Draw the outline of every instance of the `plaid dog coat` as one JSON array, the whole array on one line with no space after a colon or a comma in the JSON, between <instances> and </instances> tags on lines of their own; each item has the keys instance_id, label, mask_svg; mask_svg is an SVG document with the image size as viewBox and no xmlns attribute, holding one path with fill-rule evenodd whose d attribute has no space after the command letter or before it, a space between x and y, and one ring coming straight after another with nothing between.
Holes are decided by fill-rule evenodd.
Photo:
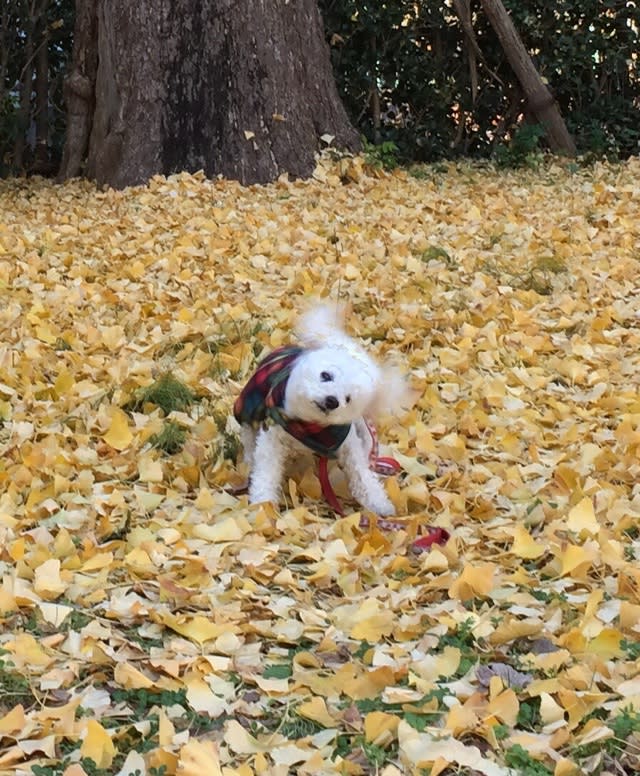
<instances>
[{"instance_id":1,"label":"plaid dog coat","mask_svg":"<svg viewBox=\"0 0 640 776\"><path fill-rule=\"evenodd\" d=\"M289 345L276 349L262 360L234 403L234 416L240 424L257 427L271 420L319 456L319 477L323 495L331 507L339 514L344 514L342 507L333 490L328 473L328 459L336 457L339 448L349 434L351 424L324 425L314 422L306 422L286 416L283 409L287 380L295 363L304 351L301 346ZM373 425L364 418L365 424L371 436L371 448L369 456L369 467L383 475L394 474L401 468L395 459L378 456L377 436Z\"/></svg>"},{"instance_id":2,"label":"plaid dog coat","mask_svg":"<svg viewBox=\"0 0 640 776\"><path fill-rule=\"evenodd\" d=\"M336 457L337 451L349 433L352 424L323 425L313 422L307 422L287 417L283 410L287 381L295 363L305 350L301 346L289 345L276 349L262 360L234 403L234 416L239 423L256 427L273 421L319 456L318 474L323 494L328 504L341 516L344 512L330 482L328 470L328 459ZM369 467L381 475L396 474L400 469L400 464L392 458L379 456L377 435L372 422L362 418L371 438L369 457ZM426 552L434 543L445 544L449 538L448 531L439 527L427 528L427 534L416 539L413 543L414 553ZM405 526L390 520L379 520L378 526L391 530L397 530ZM368 528L369 519L363 516L360 525Z\"/></svg>"},{"instance_id":3,"label":"plaid dog coat","mask_svg":"<svg viewBox=\"0 0 640 776\"><path fill-rule=\"evenodd\" d=\"M314 422L307 422L288 417L283 410L286 387L289 375L296 361L305 350L300 346L291 345L278 348L264 358L259 364L255 372L243 389L234 404L234 416L239 423L256 427L271 420L281 427L288 433L321 457L335 458L339 447L344 442L351 428L351 424L324 425Z\"/></svg>"}]
</instances>

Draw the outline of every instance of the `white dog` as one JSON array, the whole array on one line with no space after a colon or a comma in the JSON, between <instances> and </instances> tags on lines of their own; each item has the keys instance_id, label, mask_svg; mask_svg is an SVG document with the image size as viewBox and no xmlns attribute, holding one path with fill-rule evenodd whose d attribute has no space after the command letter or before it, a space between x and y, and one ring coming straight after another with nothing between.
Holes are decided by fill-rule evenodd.
<instances>
[{"instance_id":1,"label":"white dog","mask_svg":"<svg viewBox=\"0 0 640 776\"><path fill-rule=\"evenodd\" d=\"M326 458L336 458L346 475L352 496L365 508L381 516L393 515L395 510L380 480L371 467L373 460L389 463L390 459L374 459L377 446L371 424L367 421L383 411L394 410L407 403L408 393L404 379L392 369L382 369L342 329L339 312L327 306L321 306L303 316L297 331L300 344L279 348L264 358L234 404L234 414L241 426L245 460L250 468L249 499L251 503L278 501L287 460L309 449L320 456L326 467Z\"/></svg>"}]
</instances>

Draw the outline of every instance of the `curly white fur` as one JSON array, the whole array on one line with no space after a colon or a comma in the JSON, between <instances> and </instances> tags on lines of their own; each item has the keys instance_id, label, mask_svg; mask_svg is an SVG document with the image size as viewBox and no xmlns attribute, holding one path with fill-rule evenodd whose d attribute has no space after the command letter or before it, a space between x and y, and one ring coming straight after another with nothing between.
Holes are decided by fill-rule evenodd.
<instances>
[{"instance_id":1,"label":"curly white fur","mask_svg":"<svg viewBox=\"0 0 640 776\"><path fill-rule=\"evenodd\" d=\"M382 368L342 329L342 312L327 306L318 306L303 316L297 329L298 337L305 350L293 366L286 386L283 410L287 417L326 425L351 424L349 434L338 450L337 462L345 473L352 496L365 508L382 516L395 515L395 510L379 478L368 466L372 441L362 418L374 418L382 411L396 410L409 403L409 394L403 377L391 368ZM253 503L278 501L287 461L309 450L277 424L256 431L246 425L241 429L245 460L250 468L249 501Z\"/></svg>"}]
</instances>

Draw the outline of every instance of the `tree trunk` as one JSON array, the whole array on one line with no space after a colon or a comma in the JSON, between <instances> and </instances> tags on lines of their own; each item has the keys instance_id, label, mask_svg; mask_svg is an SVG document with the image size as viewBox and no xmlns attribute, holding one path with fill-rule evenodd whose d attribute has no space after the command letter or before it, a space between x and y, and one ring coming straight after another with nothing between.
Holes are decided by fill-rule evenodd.
<instances>
[{"instance_id":1,"label":"tree trunk","mask_svg":"<svg viewBox=\"0 0 640 776\"><path fill-rule=\"evenodd\" d=\"M35 75L35 125L36 135L35 140L36 144L35 148L34 171L43 174L50 172L49 167L49 68L48 45L49 47L47 15L48 0L42 4L36 28L38 32L36 38L38 42L38 47L36 55Z\"/></svg>"},{"instance_id":2,"label":"tree trunk","mask_svg":"<svg viewBox=\"0 0 640 776\"><path fill-rule=\"evenodd\" d=\"M2 3L0 10L0 107L4 106L6 91L6 78L8 67L10 51L10 41L9 28L12 21L10 13L10 6L6 3Z\"/></svg>"},{"instance_id":3,"label":"tree trunk","mask_svg":"<svg viewBox=\"0 0 640 776\"><path fill-rule=\"evenodd\" d=\"M563 153L573 157L576 153L575 144L567 129L558 107L551 93L542 80L513 23L501 0L482 0L482 6L501 44L507 59L524 92L529 108L545 130L547 141L551 150L556 153Z\"/></svg>"},{"instance_id":4,"label":"tree trunk","mask_svg":"<svg viewBox=\"0 0 640 776\"><path fill-rule=\"evenodd\" d=\"M67 123L65 143L58 177L60 181L80 175L86 158L91 130L95 101L95 90L98 61L97 40L97 0L76 0L76 12L71 70L65 79L63 88L67 112Z\"/></svg>"},{"instance_id":5,"label":"tree trunk","mask_svg":"<svg viewBox=\"0 0 640 776\"><path fill-rule=\"evenodd\" d=\"M24 172L24 159L31 114L31 99L33 87L34 61L34 53L35 45L34 40L36 12L34 2L25 5L25 22L24 65L20 77L20 98L19 107L16 114L16 134L14 144L12 167L18 172Z\"/></svg>"},{"instance_id":6,"label":"tree trunk","mask_svg":"<svg viewBox=\"0 0 640 776\"><path fill-rule=\"evenodd\" d=\"M478 90L478 80L476 62L478 59L491 77L504 89L504 84L500 78L489 66L479 45L473 28L471 8L471 4L470 0L453 0L453 6L461 24L465 36L470 68L470 78L472 99L472 103L475 105Z\"/></svg>"},{"instance_id":7,"label":"tree trunk","mask_svg":"<svg viewBox=\"0 0 640 776\"><path fill-rule=\"evenodd\" d=\"M204 170L209 177L220 174L246 184L273 180L284 171L296 177L309 176L314 166L321 135L335 136L335 145L351 149L359 148L359 137L349 123L335 85L316 0L257 2L251 0L87 0L82 5L96 4L92 44L99 55L95 80L74 46L73 72L85 78L92 98L83 97L83 110L88 113L92 124L88 150L86 175L116 188L145 182L156 173ZM77 173L77 160L85 156L81 147L84 132L73 132L82 122L77 113L74 126L70 105L70 132L61 177ZM93 100L93 110L84 109Z\"/></svg>"},{"instance_id":8,"label":"tree trunk","mask_svg":"<svg viewBox=\"0 0 640 776\"><path fill-rule=\"evenodd\" d=\"M371 35L370 42L371 70L370 104L371 108L373 131L373 141L375 145L381 144L381 111L380 96L378 82L378 60L377 41L375 33Z\"/></svg>"}]
</instances>

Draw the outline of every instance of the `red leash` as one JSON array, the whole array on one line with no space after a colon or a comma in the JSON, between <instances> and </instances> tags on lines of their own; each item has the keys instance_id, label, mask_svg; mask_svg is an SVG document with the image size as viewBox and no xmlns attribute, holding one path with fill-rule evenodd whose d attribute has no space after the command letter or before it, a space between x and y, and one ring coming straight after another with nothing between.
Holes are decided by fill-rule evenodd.
<instances>
[{"instance_id":1,"label":"red leash","mask_svg":"<svg viewBox=\"0 0 640 776\"><path fill-rule=\"evenodd\" d=\"M371 449L369 455L369 465L372 470L383 476L389 476L397 473L402 469L398 461L390 457L378 456L378 440L375 428L369 421L365 419L366 426L371 436ZM318 474L323 496L331 508L340 516L344 516L344 510L334 491L329 478L328 469L328 458L320 455L319 460ZM434 544L446 544L450 537L449 533L442 527L429 527L426 534L416 539L412 544L412 548L415 553L424 552ZM381 527L391 530L399 530L402 526L384 519L377 521ZM368 521L360 524L364 527L368 526Z\"/></svg>"},{"instance_id":2,"label":"red leash","mask_svg":"<svg viewBox=\"0 0 640 776\"><path fill-rule=\"evenodd\" d=\"M427 528L427 534L424 535L414 540L412 544L412 548L415 553L420 553L425 551L430 548L433 544L445 545L451 536L446 529L440 527L432 526Z\"/></svg>"},{"instance_id":3,"label":"red leash","mask_svg":"<svg viewBox=\"0 0 640 776\"><path fill-rule=\"evenodd\" d=\"M397 473L401 470L401 466L398 461L390 457L378 456L378 452L379 448L377 434L374 426L367 419L363 419L371 437L371 447L369 455L369 468L383 476L389 476ZM324 456L319 456L319 478L323 495L328 504L340 515L344 516L344 511L334 491L329 478L328 471L328 458Z\"/></svg>"},{"instance_id":4,"label":"red leash","mask_svg":"<svg viewBox=\"0 0 640 776\"><path fill-rule=\"evenodd\" d=\"M326 501L335 512L341 516L344 516L344 511L341 504L336 495L331 484L328 473L328 458L324 456L319 456L319 463L318 472L322 493Z\"/></svg>"}]
</instances>

